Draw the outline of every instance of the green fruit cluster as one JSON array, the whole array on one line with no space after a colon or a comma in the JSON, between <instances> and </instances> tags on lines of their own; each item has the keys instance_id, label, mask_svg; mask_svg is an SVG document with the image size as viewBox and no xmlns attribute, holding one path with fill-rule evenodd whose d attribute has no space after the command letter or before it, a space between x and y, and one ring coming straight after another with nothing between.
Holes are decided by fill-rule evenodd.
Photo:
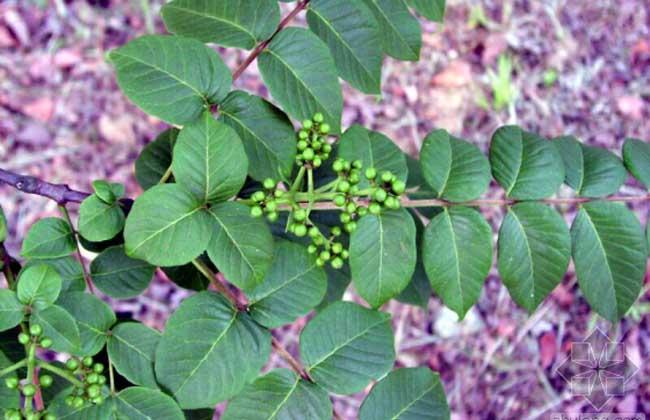
<instances>
[{"instance_id":1,"label":"green fruit cluster","mask_svg":"<svg viewBox=\"0 0 650 420\"><path fill-rule=\"evenodd\" d=\"M296 206L292 212L290 221L288 225L288 231L299 237L303 237L307 235L308 231L307 222L308 224L308 214L306 210L298 206Z\"/></svg>"},{"instance_id":2,"label":"green fruit cluster","mask_svg":"<svg viewBox=\"0 0 650 420\"><path fill-rule=\"evenodd\" d=\"M20 344L26 345L30 343L34 343L40 347L45 349L49 348L53 344L51 339L47 337L42 336L43 331L41 326L37 324L32 324L29 328L28 333L22 331L18 336L18 340Z\"/></svg>"},{"instance_id":3,"label":"green fruit cluster","mask_svg":"<svg viewBox=\"0 0 650 420\"><path fill-rule=\"evenodd\" d=\"M308 247L309 254L317 254L316 264L322 268L328 261L333 268L338 269L342 268L345 260L349 257L349 252L340 241L340 237L342 233L340 227L336 226L331 228L329 237L324 236L318 227L312 225L308 232L312 242Z\"/></svg>"},{"instance_id":4,"label":"green fruit cluster","mask_svg":"<svg viewBox=\"0 0 650 420\"><path fill-rule=\"evenodd\" d=\"M104 400L102 393L102 388L106 381L106 377L102 374L104 370L104 365L100 363L94 363L92 357L88 356L81 359L71 358L66 362L66 368L81 380L84 386L77 386L73 389L72 393L65 398L65 403L70 406L76 408L80 408L87 402L95 404L101 404Z\"/></svg>"},{"instance_id":5,"label":"green fruit cluster","mask_svg":"<svg viewBox=\"0 0 650 420\"><path fill-rule=\"evenodd\" d=\"M5 410L4 419L7 420L56 420L56 416L54 414L43 411L34 411L27 413L23 414L20 410L16 409L10 409L6 411Z\"/></svg>"},{"instance_id":6,"label":"green fruit cluster","mask_svg":"<svg viewBox=\"0 0 650 420\"><path fill-rule=\"evenodd\" d=\"M365 175L372 185L369 192L370 201L368 205L368 211L372 214L380 214L383 208L394 210L400 208L400 196L406 191L406 184L402 181L397 179L396 176L389 171L383 171L380 176L374 168L369 168L365 171Z\"/></svg>"},{"instance_id":7,"label":"green fruit cluster","mask_svg":"<svg viewBox=\"0 0 650 420\"><path fill-rule=\"evenodd\" d=\"M361 182L361 173L362 163L359 159L352 162L339 158L333 162L332 168L337 174L336 190L338 193L334 198L334 204L342 209L342 211L339 217L345 231L351 233L356 229L357 225L356 220L367 213L367 209L356 201L360 192L358 184Z\"/></svg>"},{"instance_id":8,"label":"green fruit cluster","mask_svg":"<svg viewBox=\"0 0 650 420\"><path fill-rule=\"evenodd\" d=\"M255 204L251 208L251 215L254 217L262 217L266 212L267 219L271 222L277 221L279 216L278 211L278 200L284 196L285 192L278 188L278 184L274 179L268 178L263 181L263 190L258 190L252 194L251 198Z\"/></svg>"},{"instance_id":9,"label":"green fruit cluster","mask_svg":"<svg viewBox=\"0 0 650 420\"><path fill-rule=\"evenodd\" d=\"M330 131L330 125L324 122L324 117L322 113L316 113L311 120L304 120L302 123L302 128L298 133L296 163L300 166L307 164L314 168L320 167L324 161L328 159L332 150L332 146L328 141L327 137Z\"/></svg>"}]
</instances>

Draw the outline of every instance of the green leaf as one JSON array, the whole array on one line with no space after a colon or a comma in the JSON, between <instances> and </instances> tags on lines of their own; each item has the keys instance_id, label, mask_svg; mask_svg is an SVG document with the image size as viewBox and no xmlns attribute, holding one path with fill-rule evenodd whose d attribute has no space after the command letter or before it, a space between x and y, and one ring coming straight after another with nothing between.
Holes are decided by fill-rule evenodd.
<instances>
[{"instance_id":1,"label":"green leaf","mask_svg":"<svg viewBox=\"0 0 650 420\"><path fill-rule=\"evenodd\" d=\"M554 139L553 143L558 149L563 159L565 170L565 182L576 191L579 196L592 197L601 197L615 193L626 180L627 174L621 160L611 152L602 148L587 146L579 142L575 137L566 136Z\"/></svg>"},{"instance_id":2,"label":"green leaf","mask_svg":"<svg viewBox=\"0 0 650 420\"><path fill-rule=\"evenodd\" d=\"M401 181L406 182L408 175L408 171L405 156L392 140L381 133L369 130L359 125L354 124L341 137L339 143L338 156L348 161L361 160L364 168L374 167L380 174L384 171L390 171ZM370 185L367 179L363 176L358 188L366 188Z\"/></svg>"},{"instance_id":3,"label":"green leaf","mask_svg":"<svg viewBox=\"0 0 650 420\"><path fill-rule=\"evenodd\" d=\"M641 290L646 268L647 253L645 240L642 233L642 228L636 216L624 205L620 203L599 201L583 204L571 228L574 264L580 288L592 308L599 314L611 322L617 322L637 299Z\"/></svg>"},{"instance_id":4,"label":"green leaf","mask_svg":"<svg viewBox=\"0 0 650 420\"><path fill-rule=\"evenodd\" d=\"M420 162L423 176L427 183L436 193L437 197L454 202L470 201L478 198L487 191L491 179L489 161L475 145L450 135L443 129L432 131L425 139L420 152Z\"/></svg>"},{"instance_id":5,"label":"green leaf","mask_svg":"<svg viewBox=\"0 0 650 420\"><path fill-rule=\"evenodd\" d=\"M381 94L381 69L383 57L381 46L381 37L378 25L369 9L363 3L346 0L312 0L309 4L307 19L310 29L328 45L340 76L360 91L371 94Z\"/></svg>"},{"instance_id":6,"label":"green leaf","mask_svg":"<svg viewBox=\"0 0 650 420\"><path fill-rule=\"evenodd\" d=\"M22 270L18 279L17 292L18 300L23 304L43 309L53 304L57 299L60 293L62 286L62 282L61 277L55 269L43 264L36 264Z\"/></svg>"},{"instance_id":7,"label":"green leaf","mask_svg":"<svg viewBox=\"0 0 650 420\"><path fill-rule=\"evenodd\" d=\"M295 419L308 420L319 420L332 418L332 404L326 391L316 385L302 379L288 369L276 369L265 375L260 377L251 384L247 385L241 393L230 401L223 415L222 420L265 420L269 419L280 420L291 420Z\"/></svg>"},{"instance_id":8,"label":"green leaf","mask_svg":"<svg viewBox=\"0 0 650 420\"><path fill-rule=\"evenodd\" d=\"M127 322L116 325L112 330L107 343L108 356L119 374L123 376L131 382L135 384L151 388L157 388L154 372L154 362L155 350L160 338L160 333L140 323L134 322Z\"/></svg>"},{"instance_id":9,"label":"green leaf","mask_svg":"<svg viewBox=\"0 0 650 420\"><path fill-rule=\"evenodd\" d=\"M152 142L145 146L135 163L135 176L138 183L145 190L157 185L167 170L171 167L172 159L172 152L179 130L174 127L163 132Z\"/></svg>"},{"instance_id":10,"label":"green leaf","mask_svg":"<svg viewBox=\"0 0 650 420\"><path fill-rule=\"evenodd\" d=\"M73 316L76 320L80 335L81 343L80 354L86 356L92 356L96 354L103 348L107 338L107 332L116 321L116 318L110 306L95 296L82 292L72 292L63 294L56 303Z\"/></svg>"},{"instance_id":11,"label":"green leaf","mask_svg":"<svg viewBox=\"0 0 650 420\"><path fill-rule=\"evenodd\" d=\"M172 393L183 409L212 407L217 403L238 394L246 384L255 378L269 357L271 337L269 332L256 324L246 312L237 312L223 296L208 292L201 292L182 302L179 308L169 319L156 351L155 369L158 382Z\"/></svg>"},{"instance_id":12,"label":"green leaf","mask_svg":"<svg viewBox=\"0 0 650 420\"><path fill-rule=\"evenodd\" d=\"M7 224L5 215L3 210L1 206L0 209L0 242L4 242L6 240L8 232Z\"/></svg>"},{"instance_id":13,"label":"green leaf","mask_svg":"<svg viewBox=\"0 0 650 420\"><path fill-rule=\"evenodd\" d=\"M632 138L627 138L623 146L623 157L625 165L632 175L646 186L646 188L650 189L650 144L641 140Z\"/></svg>"},{"instance_id":14,"label":"green leaf","mask_svg":"<svg viewBox=\"0 0 650 420\"><path fill-rule=\"evenodd\" d=\"M317 384L331 392L338 394L349 394L361 391L370 381L379 379L391 369L395 360L394 339L389 314L368 309L354 303L341 301L331 304L310 321L302 331L300 339L300 352L309 374Z\"/></svg>"},{"instance_id":15,"label":"green leaf","mask_svg":"<svg viewBox=\"0 0 650 420\"><path fill-rule=\"evenodd\" d=\"M79 210L79 219L78 226L79 232L85 239L97 242L111 239L123 229L125 218L124 214L118 202L111 204L107 204L103 201L98 196L93 194L85 199L81 204Z\"/></svg>"},{"instance_id":16,"label":"green leaf","mask_svg":"<svg viewBox=\"0 0 650 420\"><path fill-rule=\"evenodd\" d=\"M161 420L184 420L184 416L181 410L175 401L167 395L157 390L141 387L129 387L119 392L115 398L114 409L116 419L143 420L148 420L152 419Z\"/></svg>"},{"instance_id":17,"label":"green leaf","mask_svg":"<svg viewBox=\"0 0 650 420\"><path fill-rule=\"evenodd\" d=\"M443 386L438 375L425 367L403 368L395 370L388 375L374 386L362 404L359 413L359 420L387 419L414 420L436 419L441 420L450 418L450 413Z\"/></svg>"},{"instance_id":18,"label":"green leaf","mask_svg":"<svg viewBox=\"0 0 650 420\"><path fill-rule=\"evenodd\" d=\"M473 209L466 207L457 206L446 208L431 220L424 233L422 249L425 269L434 291L440 296L444 303L462 319L478 299L484 282L489 272L492 261L492 230L480 213Z\"/></svg>"},{"instance_id":19,"label":"green leaf","mask_svg":"<svg viewBox=\"0 0 650 420\"><path fill-rule=\"evenodd\" d=\"M564 180L564 167L561 155L552 143L532 133L526 132L517 126L505 126L498 129L493 135L490 150L490 158L493 176L505 190L509 198L521 200L536 200L546 198L554 194Z\"/></svg>"},{"instance_id":20,"label":"green leaf","mask_svg":"<svg viewBox=\"0 0 650 420\"><path fill-rule=\"evenodd\" d=\"M41 326L43 330L43 336L50 338L53 343L51 348L55 351L69 353L75 355L84 355L81 351L81 346L80 333L75 320L70 313L60 306L55 305L42 309L37 309L33 311L30 317L30 325L37 324Z\"/></svg>"},{"instance_id":21,"label":"green leaf","mask_svg":"<svg viewBox=\"0 0 650 420\"><path fill-rule=\"evenodd\" d=\"M198 120L184 127L179 134L174 147L172 169L176 182L188 189L203 202L213 202L226 200L235 195L242 187L246 178L248 162L243 146L236 132L227 125L214 119L210 112L205 112Z\"/></svg>"},{"instance_id":22,"label":"green leaf","mask_svg":"<svg viewBox=\"0 0 650 420\"><path fill-rule=\"evenodd\" d=\"M106 204L112 204L123 196L125 192L125 188L124 185L117 183L112 183L102 180L94 180L92 184L95 195Z\"/></svg>"},{"instance_id":23,"label":"green leaf","mask_svg":"<svg viewBox=\"0 0 650 420\"><path fill-rule=\"evenodd\" d=\"M74 236L70 226L67 222L59 218L50 217L41 219L34 224L28 232L23 242L21 253L25 258L56 258L70 255L76 248Z\"/></svg>"},{"instance_id":24,"label":"green leaf","mask_svg":"<svg viewBox=\"0 0 650 420\"><path fill-rule=\"evenodd\" d=\"M197 39L203 42L210 42L229 47L235 47L247 49L253 48L257 42L267 39L273 34L280 21L280 10L276 2L267 0L241 0L222 2L216 2L212 0L175 0L162 7L161 12L165 25L169 32Z\"/></svg>"},{"instance_id":25,"label":"green leaf","mask_svg":"<svg viewBox=\"0 0 650 420\"><path fill-rule=\"evenodd\" d=\"M296 136L293 126L287 116L280 110L268 102L261 98L242 91L232 91L219 108L219 119L227 124L237 132L244 146L249 161L248 172L255 180L262 181L267 178L285 180L290 176L296 153Z\"/></svg>"},{"instance_id":26,"label":"green leaf","mask_svg":"<svg viewBox=\"0 0 650 420\"><path fill-rule=\"evenodd\" d=\"M19 324L22 320L24 315L24 310L14 291L7 289L0 289L0 331L4 331L12 328Z\"/></svg>"},{"instance_id":27,"label":"green leaf","mask_svg":"<svg viewBox=\"0 0 650 420\"><path fill-rule=\"evenodd\" d=\"M281 241L275 244L275 253L272 265L262 283L246 294L249 300L250 314L256 322L268 328L275 328L292 322L297 318L306 314L320 303L326 291L327 285L327 277L325 271L316 265L316 256L309 254L304 246L286 241Z\"/></svg>"},{"instance_id":28,"label":"green leaf","mask_svg":"<svg viewBox=\"0 0 650 420\"><path fill-rule=\"evenodd\" d=\"M369 7L378 22L381 36L381 42L384 52L388 55L401 60L415 61L419 60L422 41L422 37L420 25L418 21L409 11L403 0L363 0L365 4Z\"/></svg>"},{"instance_id":29,"label":"green leaf","mask_svg":"<svg viewBox=\"0 0 650 420\"><path fill-rule=\"evenodd\" d=\"M433 292L425 271L421 248L417 248L417 258L415 270L408 285L396 298L400 302L419 306L425 309L428 307L429 300ZM418 214L411 209L409 212L416 226L416 245L422 243L422 237L424 233L424 226Z\"/></svg>"},{"instance_id":30,"label":"green leaf","mask_svg":"<svg viewBox=\"0 0 650 420\"><path fill-rule=\"evenodd\" d=\"M350 240L350 264L353 284L358 293L374 308L378 307L397 295L406 288L414 272L417 257L416 242L416 229L412 218L406 210L401 209L397 211L390 211L384 210L382 214L377 216L369 214L359 220L357 229L352 233Z\"/></svg>"},{"instance_id":31,"label":"green leaf","mask_svg":"<svg viewBox=\"0 0 650 420\"><path fill-rule=\"evenodd\" d=\"M16 409L21 407L20 391L18 388L14 389L10 389L3 384L0 388L0 414L4 415L6 410L11 409ZM9 359L0 351L0 370L1 370L10 366L14 363ZM3 382L7 379L12 378L19 379L15 371L2 376ZM0 297L2 294L0 290Z\"/></svg>"},{"instance_id":32,"label":"green leaf","mask_svg":"<svg viewBox=\"0 0 650 420\"><path fill-rule=\"evenodd\" d=\"M127 44L109 53L109 59L115 67L118 85L127 97L145 112L162 119L171 124L185 124L196 120L209 104L218 103L226 97L232 83L232 76L218 54L197 40L182 37L159 35L146 35L131 41Z\"/></svg>"},{"instance_id":33,"label":"green leaf","mask_svg":"<svg viewBox=\"0 0 650 420\"><path fill-rule=\"evenodd\" d=\"M311 119L315 113L320 112L324 115L326 123L331 126L333 135L339 133L343 101L335 65L327 47L318 37L306 29L298 28L287 28L276 35L273 40L258 58L258 65L262 76L271 94L288 114L298 120Z\"/></svg>"},{"instance_id":34,"label":"green leaf","mask_svg":"<svg viewBox=\"0 0 650 420\"><path fill-rule=\"evenodd\" d=\"M443 22L444 16L445 14L446 0L408 0L408 3L420 14L426 18L433 21L438 22Z\"/></svg>"},{"instance_id":35,"label":"green leaf","mask_svg":"<svg viewBox=\"0 0 650 420\"><path fill-rule=\"evenodd\" d=\"M351 281L351 276L349 272L349 265L345 264L341 269L335 269L330 266L326 266L325 269L327 276L327 288L326 293L316 310L320 311L332 303L336 302L341 300Z\"/></svg>"},{"instance_id":36,"label":"green leaf","mask_svg":"<svg viewBox=\"0 0 650 420\"><path fill-rule=\"evenodd\" d=\"M515 302L532 313L546 297L561 281L567 269L571 253L571 241L569 231L562 217L554 209L539 203L520 203L510 208L504 219L499 232L498 249L498 269L503 282Z\"/></svg>"},{"instance_id":37,"label":"green leaf","mask_svg":"<svg viewBox=\"0 0 650 420\"><path fill-rule=\"evenodd\" d=\"M201 254L206 248L211 236L210 221L208 214L203 207L203 203L192 195L188 190L177 184L166 184L153 187L142 194L135 202L127 219L124 232L126 253L131 257L146 261L153 265L162 266L182 265L189 262Z\"/></svg>"},{"instance_id":38,"label":"green leaf","mask_svg":"<svg viewBox=\"0 0 650 420\"><path fill-rule=\"evenodd\" d=\"M24 265L23 270L25 270L31 266L44 264L50 266L58 272L62 280L61 293L64 293L68 291L84 291L86 287L83 270L80 262L71 256L66 256L66 257L47 259L30 260Z\"/></svg>"},{"instance_id":39,"label":"green leaf","mask_svg":"<svg viewBox=\"0 0 650 420\"><path fill-rule=\"evenodd\" d=\"M232 202L226 202L211 207L209 213L211 220L209 229L212 233L212 238L208 246L208 255L212 261L228 280L243 290L249 291L262 282L264 277L271 266L273 258L273 240L269 228L262 218L253 218L250 214L249 208L243 204Z\"/></svg>"},{"instance_id":40,"label":"green leaf","mask_svg":"<svg viewBox=\"0 0 650 420\"><path fill-rule=\"evenodd\" d=\"M155 271L155 267L141 260L131 258L125 254L124 246L114 246L106 249L91 262L91 276L96 287L105 294L112 297L122 299L134 297L142 293L149 285Z\"/></svg>"}]
</instances>

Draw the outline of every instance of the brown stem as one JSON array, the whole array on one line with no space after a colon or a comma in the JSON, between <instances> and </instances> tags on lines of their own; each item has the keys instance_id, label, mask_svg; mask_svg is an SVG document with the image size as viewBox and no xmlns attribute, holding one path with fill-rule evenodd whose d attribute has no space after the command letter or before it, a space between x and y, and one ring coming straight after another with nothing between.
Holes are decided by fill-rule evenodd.
<instances>
[{"instance_id":1,"label":"brown stem","mask_svg":"<svg viewBox=\"0 0 650 420\"><path fill-rule=\"evenodd\" d=\"M216 290L222 294L240 311L247 311L247 304L240 301L238 297L224 284L220 282L217 276L208 266L198 259L192 260L192 263L211 283Z\"/></svg>"},{"instance_id":2,"label":"brown stem","mask_svg":"<svg viewBox=\"0 0 650 420\"><path fill-rule=\"evenodd\" d=\"M313 381L302 364L289 353L275 337L272 337L272 345L274 349L282 359L284 359L294 371L304 379L308 381L313 382Z\"/></svg>"},{"instance_id":3,"label":"brown stem","mask_svg":"<svg viewBox=\"0 0 650 420\"><path fill-rule=\"evenodd\" d=\"M233 81L237 80L247 68L269 44L275 36L287 26L295 17L299 13L306 7L310 0L302 0L297 5L279 24L274 33L267 39L258 44L233 73Z\"/></svg>"},{"instance_id":4,"label":"brown stem","mask_svg":"<svg viewBox=\"0 0 650 420\"><path fill-rule=\"evenodd\" d=\"M74 190L67 185L63 184L53 184L32 176L22 175L0 169L0 182L12 186L18 190L27 193L43 196L51 199L61 205L71 202L81 202L91 194Z\"/></svg>"}]
</instances>

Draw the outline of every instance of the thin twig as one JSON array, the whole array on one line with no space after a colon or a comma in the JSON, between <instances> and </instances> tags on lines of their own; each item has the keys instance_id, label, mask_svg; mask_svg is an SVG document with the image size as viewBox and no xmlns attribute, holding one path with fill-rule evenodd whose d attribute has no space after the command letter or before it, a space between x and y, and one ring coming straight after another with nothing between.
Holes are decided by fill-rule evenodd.
<instances>
[{"instance_id":1,"label":"thin twig","mask_svg":"<svg viewBox=\"0 0 650 420\"><path fill-rule=\"evenodd\" d=\"M204 263L198 259L194 259L192 263L211 283L216 290L221 293L240 311L247 311L247 305L239 300L226 285L222 284L219 280L214 272Z\"/></svg>"},{"instance_id":2,"label":"thin twig","mask_svg":"<svg viewBox=\"0 0 650 420\"><path fill-rule=\"evenodd\" d=\"M73 233L75 242L76 251L84 276L85 281L88 288L91 294L95 295L94 287L91 281L90 275L87 269L82 255L80 245L79 247L80 238L79 234L75 229L72 221L68 211L64 203L59 205L60 210Z\"/></svg>"},{"instance_id":3,"label":"thin twig","mask_svg":"<svg viewBox=\"0 0 650 420\"><path fill-rule=\"evenodd\" d=\"M81 202L91 194L74 190L67 185L63 184L54 184L32 176L17 174L6 170L0 169L0 182L12 186L18 190L29 194L33 194L43 196L51 199L61 205L64 205L70 202Z\"/></svg>"},{"instance_id":4,"label":"thin twig","mask_svg":"<svg viewBox=\"0 0 650 420\"><path fill-rule=\"evenodd\" d=\"M269 44L277 34L285 28L295 17L299 13L306 7L310 0L302 0L297 5L279 24L274 33L267 39L258 44L233 73L233 81L237 80L247 68Z\"/></svg>"},{"instance_id":5,"label":"thin twig","mask_svg":"<svg viewBox=\"0 0 650 420\"><path fill-rule=\"evenodd\" d=\"M304 379L308 381L313 382L313 381L306 370L299 361L292 356L275 337L272 337L272 345L275 350L282 359L284 359L295 372Z\"/></svg>"}]
</instances>

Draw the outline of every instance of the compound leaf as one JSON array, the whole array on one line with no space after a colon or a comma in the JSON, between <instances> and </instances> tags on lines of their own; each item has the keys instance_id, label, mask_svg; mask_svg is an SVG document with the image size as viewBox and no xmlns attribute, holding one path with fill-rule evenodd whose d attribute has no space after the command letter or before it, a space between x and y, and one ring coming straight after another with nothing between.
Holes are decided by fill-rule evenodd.
<instances>
[{"instance_id":1,"label":"compound leaf","mask_svg":"<svg viewBox=\"0 0 650 420\"><path fill-rule=\"evenodd\" d=\"M610 151L597 147L587 146L579 142L575 137L567 136L555 139L553 143L559 150L563 160L565 169L565 182L581 196L588 197L601 197L615 193L626 180L627 174L621 160Z\"/></svg>"},{"instance_id":2,"label":"compound leaf","mask_svg":"<svg viewBox=\"0 0 650 420\"><path fill-rule=\"evenodd\" d=\"M237 311L223 296L208 292L201 292L183 301L168 321L156 351L155 369L158 382L172 393L183 409L188 409L212 407L219 402L238 394L246 384L255 378L269 357L271 346L271 337L269 332L255 323L247 313Z\"/></svg>"},{"instance_id":3,"label":"compound leaf","mask_svg":"<svg viewBox=\"0 0 650 420\"><path fill-rule=\"evenodd\" d=\"M155 271L155 267L142 260L134 259L126 255L123 246L115 246L106 249L91 262L91 276L96 287L105 294L112 297L122 299L134 297L142 293L149 285Z\"/></svg>"},{"instance_id":4,"label":"compound leaf","mask_svg":"<svg viewBox=\"0 0 650 420\"><path fill-rule=\"evenodd\" d=\"M21 253L25 258L56 258L70 255L76 248L76 242L70 225L64 220L59 218L50 217L38 220L29 230L23 242Z\"/></svg>"},{"instance_id":5,"label":"compound leaf","mask_svg":"<svg viewBox=\"0 0 650 420\"><path fill-rule=\"evenodd\" d=\"M291 173L296 153L296 136L293 126L287 116L273 105L261 98L242 91L235 91L230 93L219 109L219 118L235 130L243 143L249 161L248 170L249 174L255 179L261 181L267 178L285 180Z\"/></svg>"},{"instance_id":6,"label":"compound leaf","mask_svg":"<svg viewBox=\"0 0 650 420\"><path fill-rule=\"evenodd\" d=\"M187 190L178 184L165 184L153 187L142 194L135 202L127 219L124 232L126 252L128 256L146 261L153 265L164 266L184 265L204 252L211 236L210 221L208 214L203 207L203 203Z\"/></svg>"},{"instance_id":7,"label":"compound leaf","mask_svg":"<svg viewBox=\"0 0 650 420\"><path fill-rule=\"evenodd\" d=\"M423 176L429 186L436 192L438 197L455 202L469 201L480 197L487 189L491 179L489 162L483 153L474 145L461 139L452 136L444 130L434 130L425 139L420 154L420 162Z\"/></svg>"},{"instance_id":8,"label":"compound leaf","mask_svg":"<svg viewBox=\"0 0 650 420\"><path fill-rule=\"evenodd\" d=\"M448 307L458 314L461 320L479 298L482 286L489 272L492 261L492 232L490 227L483 217L476 210L466 207L457 206L445 209L433 218L425 230L422 248L425 269L433 289Z\"/></svg>"},{"instance_id":9,"label":"compound leaf","mask_svg":"<svg viewBox=\"0 0 650 420\"><path fill-rule=\"evenodd\" d=\"M265 420L269 419L286 420L298 419L307 420L314 420L329 419L332 415L332 405L327 392L317 385L305 381L288 369L276 369L256 380L251 384L247 385L241 393L230 401L223 415L223 420Z\"/></svg>"},{"instance_id":10,"label":"compound leaf","mask_svg":"<svg viewBox=\"0 0 650 420\"><path fill-rule=\"evenodd\" d=\"M113 328L107 342L107 347L108 355L117 371L131 382L135 384L155 389L158 387L155 379L154 370L154 363L155 351L160 338L160 333L140 323L134 322L125 322L117 325Z\"/></svg>"},{"instance_id":11,"label":"compound leaf","mask_svg":"<svg viewBox=\"0 0 650 420\"><path fill-rule=\"evenodd\" d=\"M510 208L504 219L499 232L498 247L498 269L503 282L515 302L530 312L534 311L544 299L561 281L569 263L571 252L571 240L569 231L563 219L554 209L539 203L520 203Z\"/></svg>"},{"instance_id":12,"label":"compound leaf","mask_svg":"<svg viewBox=\"0 0 650 420\"><path fill-rule=\"evenodd\" d=\"M172 33L197 39L203 42L210 42L225 46L249 49L253 48L257 42L264 40L272 35L280 21L280 10L276 1L266 0L238 0L234 1L194 0L175 0L162 7L161 12L166 28Z\"/></svg>"},{"instance_id":13,"label":"compound leaf","mask_svg":"<svg viewBox=\"0 0 650 420\"><path fill-rule=\"evenodd\" d=\"M592 308L599 314L612 322L618 321L627 311L637 298L641 290L646 268L647 254L645 237L643 239L642 228L637 218L624 204L604 201L597 201L583 204L571 228L574 264L580 288Z\"/></svg>"},{"instance_id":14,"label":"compound leaf","mask_svg":"<svg viewBox=\"0 0 650 420\"><path fill-rule=\"evenodd\" d=\"M379 94L381 90L381 68L383 57L381 46L381 38L378 25L373 16L364 3L345 0L314 0L310 2L307 17L309 28L328 45L340 76L360 91L371 94Z\"/></svg>"},{"instance_id":15,"label":"compound leaf","mask_svg":"<svg viewBox=\"0 0 650 420\"><path fill-rule=\"evenodd\" d=\"M442 420L450 418L450 412L443 387L438 374L425 367L403 368L393 371L380 381L374 385L362 404L359 413L359 420L373 420L383 418L406 420Z\"/></svg>"},{"instance_id":16,"label":"compound leaf","mask_svg":"<svg viewBox=\"0 0 650 420\"><path fill-rule=\"evenodd\" d=\"M109 59L115 67L118 85L126 96L145 112L173 124L185 124L196 120L207 107L224 99L230 89L232 78L230 72L217 53L198 41L193 39L166 35L146 35L131 41L125 45L110 52Z\"/></svg>"},{"instance_id":17,"label":"compound leaf","mask_svg":"<svg viewBox=\"0 0 650 420\"><path fill-rule=\"evenodd\" d=\"M267 225L262 218L253 218L248 207L242 204L233 202L226 202L214 206L209 210L210 220L209 230L213 232L212 237L207 249L211 260L230 282L244 290L248 291L261 283L271 265L273 258L273 238Z\"/></svg>"},{"instance_id":18,"label":"compound leaf","mask_svg":"<svg viewBox=\"0 0 650 420\"><path fill-rule=\"evenodd\" d=\"M627 138L623 146L623 157L625 165L635 178L644 184L650 190L650 144L641 140L632 138Z\"/></svg>"},{"instance_id":19,"label":"compound leaf","mask_svg":"<svg viewBox=\"0 0 650 420\"><path fill-rule=\"evenodd\" d=\"M420 51L422 43L422 37L420 25L418 21L409 11L403 0L363 0L373 13L379 25L383 50L388 55L401 60L417 61L420 56Z\"/></svg>"},{"instance_id":20,"label":"compound leaf","mask_svg":"<svg viewBox=\"0 0 650 420\"><path fill-rule=\"evenodd\" d=\"M275 328L292 322L297 318L306 314L321 302L327 288L327 276L324 270L316 265L316 256L309 254L304 246L282 240L275 244L275 253L271 267L266 274L262 283L246 294L249 302L250 314L256 322L268 328Z\"/></svg>"},{"instance_id":21,"label":"compound leaf","mask_svg":"<svg viewBox=\"0 0 650 420\"><path fill-rule=\"evenodd\" d=\"M215 202L227 200L238 192L244 184L248 168L248 161L241 141L235 131L227 125L214 119L210 112L205 112L198 120L183 127L175 144L173 154L172 169L176 182L188 189L203 202Z\"/></svg>"},{"instance_id":22,"label":"compound leaf","mask_svg":"<svg viewBox=\"0 0 650 420\"><path fill-rule=\"evenodd\" d=\"M334 62L326 45L315 35L308 30L300 28L287 28L278 34L258 58L258 63L261 74L271 94L282 106L287 113L298 120L311 119L315 113L320 112L324 115L326 123L331 126L333 134L339 133L343 101L340 87ZM309 50L309 54L304 53Z\"/></svg>"},{"instance_id":23,"label":"compound leaf","mask_svg":"<svg viewBox=\"0 0 650 420\"><path fill-rule=\"evenodd\" d=\"M517 126L505 126L500 128L494 133L490 148L490 158L493 176L506 191L508 197L520 200L536 200L548 197L555 193L564 180L564 167L562 159L558 150L552 143L532 133L526 132Z\"/></svg>"},{"instance_id":24,"label":"compound leaf","mask_svg":"<svg viewBox=\"0 0 650 420\"><path fill-rule=\"evenodd\" d=\"M397 211L385 211L379 215L368 214L359 220L357 229L352 233L350 240L350 264L353 284L358 293L374 308L378 307L397 295L406 288L414 272L417 257L416 242L416 229L412 218L406 210L401 209Z\"/></svg>"},{"instance_id":25,"label":"compound leaf","mask_svg":"<svg viewBox=\"0 0 650 420\"><path fill-rule=\"evenodd\" d=\"M379 379L391 369L395 360L394 339L389 314L368 309L354 303L339 301L329 305L306 325L301 334L300 341L300 352L308 372L318 385L336 394L351 394L362 390L370 381Z\"/></svg>"}]
</instances>

